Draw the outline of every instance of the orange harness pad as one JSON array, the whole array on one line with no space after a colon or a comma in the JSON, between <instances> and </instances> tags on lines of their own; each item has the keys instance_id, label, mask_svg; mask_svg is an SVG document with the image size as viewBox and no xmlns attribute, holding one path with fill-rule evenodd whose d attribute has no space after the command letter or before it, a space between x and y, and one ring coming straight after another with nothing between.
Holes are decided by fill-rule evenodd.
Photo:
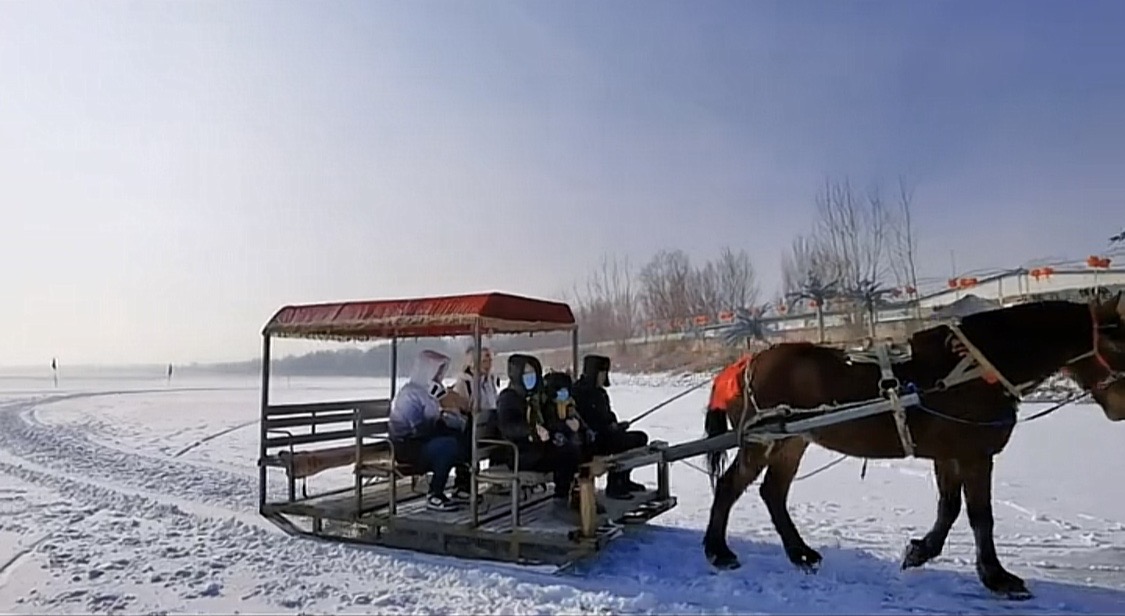
<instances>
[{"instance_id":1,"label":"orange harness pad","mask_svg":"<svg viewBox=\"0 0 1125 616\"><path fill-rule=\"evenodd\" d=\"M710 400L708 406L708 410L717 411L725 410L730 403L741 396L743 387L744 373L752 360L752 355L745 355L736 362L724 368L715 378L712 385Z\"/></svg>"}]
</instances>

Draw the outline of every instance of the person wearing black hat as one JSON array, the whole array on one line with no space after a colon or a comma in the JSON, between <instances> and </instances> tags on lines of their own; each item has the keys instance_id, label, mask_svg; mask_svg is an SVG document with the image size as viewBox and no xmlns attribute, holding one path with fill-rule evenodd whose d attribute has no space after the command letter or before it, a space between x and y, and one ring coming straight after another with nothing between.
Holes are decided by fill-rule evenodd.
<instances>
[{"instance_id":1,"label":"person wearing black hat","mask_svg":"<svg viewBox=\"0 0 1125 616\"><path fill-rule=\"evenodd\" d=\"M591 449L594 455L609 455L648 445L648 435L641 431L630 431L628 422L620 421L612 409L606 388L610 386L609 375L611 360L605 356L591 354L583 358L583 373L575 384L572 392L579 414L593 434ZM606 495L617 500L631 500L633 492L642 492L648 489L644 485L630 480L630 472L610 473L607 479Z\"/></svg>"}]
</instances>

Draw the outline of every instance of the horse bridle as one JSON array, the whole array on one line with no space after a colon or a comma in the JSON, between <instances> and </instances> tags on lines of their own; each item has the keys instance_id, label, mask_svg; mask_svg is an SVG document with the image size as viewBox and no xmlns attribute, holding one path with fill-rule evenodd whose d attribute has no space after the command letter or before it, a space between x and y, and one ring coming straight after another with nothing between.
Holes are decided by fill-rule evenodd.
<instances>
[{"instance_id":1,"label":"horse bridle","mask_svg":"<svg viewBox=\"0 0 1125 616\"><path fill-rule=\"evenodd\" d=\"M1105 375L1092 386L1093 391L1103 391L1125 377L1125 372L1114 369L1102 352L1100 347L1102 330L1119 326L1118 324L1104 325L1099 323L1094 305L1090 304L1089 308L1092 324L1092 350L1070 360L1065 364L1068 366L1088 358L1093 357L1098 365L1104 370Z\"/></svg>"}]
</instances>

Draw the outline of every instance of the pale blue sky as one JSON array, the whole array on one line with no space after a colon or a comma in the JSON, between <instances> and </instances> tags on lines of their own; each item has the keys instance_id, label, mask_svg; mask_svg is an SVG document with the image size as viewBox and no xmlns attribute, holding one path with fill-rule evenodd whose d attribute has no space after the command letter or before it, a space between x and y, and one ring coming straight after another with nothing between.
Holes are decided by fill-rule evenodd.
<instances>
[{"instance_id":1,"label":"pale blue sky","mask_svg":"<svg viewBox=\"0 0 1125 616\"><path fill-rule=\"evenodd\" d=\"M0 2L0 289L0 365L43 363L56 355L70 363L240 359L257 353L259 328L279 305L296 302L496 290L551 296L567 288L607 251L642 260L661 247L679 247L702 259L727 244L748 249L771 288L781 252L810 219L812 196L825 177L848 175L859 184L906 174L915 184L923 273L947 274L950 248L965 268L1016 265L1040 255L1085 255L1102 248L1125 216L1125 3L1119 2L326 2L53 2Z\"/></svg>"}]
</instances>

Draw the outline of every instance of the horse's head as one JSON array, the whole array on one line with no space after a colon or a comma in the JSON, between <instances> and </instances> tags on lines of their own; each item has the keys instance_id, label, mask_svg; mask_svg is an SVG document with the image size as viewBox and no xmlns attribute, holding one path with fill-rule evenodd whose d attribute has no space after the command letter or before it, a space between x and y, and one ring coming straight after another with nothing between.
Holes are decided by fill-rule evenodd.
<instances>
[{"instance_id":1,"label":"horse's head","mask_svg":"<svg viewBox=\"0 0 1125 616\"><path fill-rule=\"evenodd\" d=\"M1104 302L1092 300L1089 307L1094 326L1093 331L1092 352L1067 366L1067 370L1082 388L1090 392L1105 414L1112 421L1125 420L1125 307L1120 303L1123 296L1119 293L1111 299Z\"/></svg>"}]
</instances>

